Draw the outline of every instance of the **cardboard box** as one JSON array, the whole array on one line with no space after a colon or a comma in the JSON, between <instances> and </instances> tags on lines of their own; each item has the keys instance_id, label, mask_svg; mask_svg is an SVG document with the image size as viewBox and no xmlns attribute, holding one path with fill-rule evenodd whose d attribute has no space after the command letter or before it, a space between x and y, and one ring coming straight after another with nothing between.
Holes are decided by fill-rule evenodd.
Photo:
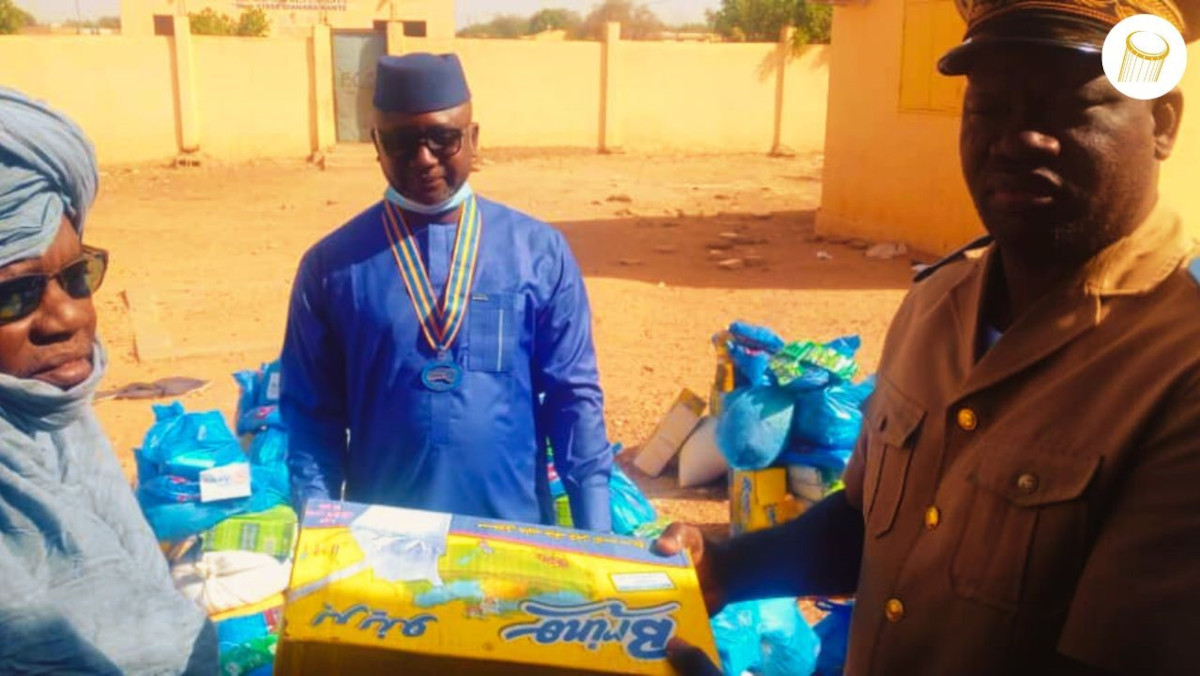
<instances>
[{"instance_id":1,"label":"cardboard box","mask_svg":"<svg viewBox=\"0 0 1200 676\"><path fill-rule=\"evenodd\" d=\"M642 447L633 463L639 470L650 476L658 476L670 461L680 450L686 440L698 425L702 416L706 405L703 399L690 390L685 388L681 392L651 436Z\"/></svg>"},{"instance_id":2,"label":"cardboard box","mask_svg":"<svg viewBox=\"0 0 1200 676\"><path fill-rule=\"evenodd\" d=\"M645 540L412 510L310 500L302 523L276 664L276 674L396 673L413 674L546 674L575 673L671 674L664 648L673 635L704 649L718 663L706 611L693 568L686 556L661 557L649 551Z\"/></svg>"},{"instance_id":3,"label":"cardboard box","mask_svg":"<svg viewBox=\"0 0 1200 676\"><path fill-rule=\"evenodd\" d=\"M788 470L780 466L759 470L730 470L730 493L731 530L734 535L765 529L795 519L803 512L804 504L793 497L788 491Z\"/></svg>"}]
</instances>

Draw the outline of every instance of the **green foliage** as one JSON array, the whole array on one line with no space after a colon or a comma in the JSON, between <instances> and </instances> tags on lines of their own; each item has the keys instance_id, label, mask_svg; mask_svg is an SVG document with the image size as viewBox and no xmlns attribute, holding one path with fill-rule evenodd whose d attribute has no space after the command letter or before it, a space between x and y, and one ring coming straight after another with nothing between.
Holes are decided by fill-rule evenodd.
<instances>
[{"instance_id":1,"label":"green foliage","mask_svg":"<svg viewBox=\"0 0 1200 676\"><path fill-rule=\"evenodd\" d=\"M543 9L531 16L528 22L528 32L534 34L552 30L565 30L569 32L576 31L583 21L581 16L576 12L565 9L548 9Z\"/></svg>"},{"instance_id":2,"label":"green foliage","mask_svg":"<svg viewBox=\"0 0 1200 676\"><path fill-rule=\"evenodd\" d=\"M36 25L36 21L31 14L16 6L13 0L0 0L0 34L15 34L22 28L29 26Z\"/></svg>"},{"instance_id":3,"label":"green foliage","mask_svg":"<svg viewBox=\"0 0 1200 676\"><path fill-rule=\"evenodd\" d=\"M261 8L255 7L243 11L239 18L236 31L236 35L251 37L264 37L268 34L270 27L270 22L265 12Z\"/></svg>"},{"instance_id":4,"label":"green foliage","mask_svg":"<svg viewBox=\"0 0 1200 676\"><path fill-rule=\"evenodd\" d=\"M830 39L832 19L832 9L829 5L812 3L805 0L722 0L721 7L715 12L710 13L709 18L716 31L727 39L735 41L773 42L778 40L782 28L790 24L796 28L794 47L798 48L810 43L828 43Z\"/></svg>"},{"instance_id":5,"label":"green foliage","mask_svg":"<svg viewBox=\"0 0 1200 676\"><path fill-rule=\"evenodd\" d=\"M458 37L471 38L490 38L513 39L530 34L530 18L511 14L497 15L489 22L467 26L458 32Z\"/></svg>"},{"instance_id":6,"label":"green foliage","mask_svg":"<svg viewBox=\"0 0 1200 676\"><path fill-rule=\"evenodd\" d=\"M583 20L576 37L598 40L603 39L606 23L615 21L622 23L622 39L641 40L658 38L664 28L664 24L650 8L643 4L636 4L631 0L606 0L598 6Z\"/></svg>"},{"instance_id":7,"label":"green foliage","mask_svg":"<svg viewBox=\"0 0 1200 676\"><path fill-rule=\"evenodd\" d=\"M236 21L232 18L225 14L217 12L211 8L206 8L198 13L189 13L192 34L198 35L264 37L269 31L269 20L263 10L259 8L245 9Z\"/></svg>"},{"instance_id":8,"label":"green foliage","mask_svg":"<svg viewBox=\"0 0 1200 676\"><path fill-rule=\"evenodd\" d=\"M710 32L714 29L710 23L705 23L696 22L692 23L686 23L671 27L670 30L681 33L706 33Z\"/></svg>"}]
</instances>

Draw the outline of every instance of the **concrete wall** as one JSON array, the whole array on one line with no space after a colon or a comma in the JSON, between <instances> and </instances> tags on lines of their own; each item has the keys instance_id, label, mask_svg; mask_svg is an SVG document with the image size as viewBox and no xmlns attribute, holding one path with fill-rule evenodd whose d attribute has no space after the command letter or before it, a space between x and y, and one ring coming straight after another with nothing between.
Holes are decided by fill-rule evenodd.
<instances>
[{"instance_id":1,"label":"concrete wall","mask_svg":"<svg viewBox=\"0 0 1200 676\"><path fill-rule=\"evenodd\" d=\"M461 39L453 47L461 58L472 91L474 114L481 127L481 141L486 146L595 146L599 134L601 86L600 71L601 45L595 42L553 42L478 40Z\"/></svg>"},{"instance_id":2,"label":"concrete wall","mask_svg":"<svg viewBox=\"0 0 1200 676\"><path fill-rule=\"evenodd\" d=\"M926 251L945 253L983 232L962 178L958 152L959 108L961 104L962 79L928 74L927 110L915 109L912 83L923 66L929 72L938 56L962 37L963 25L960 19L926 11L918 14L929 29L916 46L905 44L906 0L877 0L868 4L836 7L829 67L829 92L822 205L816 221L819 233L906 242ZM1192 102L1185 106L1182 135L1174 157L1164 164L1161 185L1164 196L1182 210L1186 222L1200 234L1200 141L1200 68L1190 68L1181 87ZM1189 64L1200 64L1200 44L1190 46ZM937 5L937 1L907 0L914 5ZM909 15L908 31L917 29Z\"/></svg>"},{"instance_id":3,"label":"concrete wall","mask_svg":"<svg viewBox=\"0 0 1200 676\"><path fill-rule=\"evenodd\" d=\"M729 44L719 45L675 43L629 42L621 45L619 68L622 131L625 144L631 147L688 147L697 150L739 149L756 152L768 152L773 139L776 77L776 46L771 44Z\"/></svg>"},{"instance_id":4,"label":"concrete wall","mask_svg":"<svg viewBox=\"0 0 1200 676\"><path fill-rule=\"evenodd\" d=\"M581 147L602 149L763 152L788 148L800 152L820 152L824 140L828 47L813 47L797 58L779 59L783 51L775 45L622 42L614 24L605 43L431 39L406 38L394 22L388 26L388 52L456 51L462 58L471 86L485 146ZM104 164L171 159L186 151L225 161L277 156L303 157L335 144L330 31L325 25L311 28L309 37L238 38L190 35L186 15L174 15L175 37L0 37L0 82L44 99L78 120L97 145Z\"/></svg>"},{"instance_id":5,"label":"concrete wall","mask_svg":"<svg viewBox=\"0 0 1200 676\"><path fill-rule=\"evenodd\" d=\"M25 36L0 36L0 83L46 101L68 113L83 127L94 143L101 162L138 162L173 157L179 147L172 45L171 40L163 37Z\"/></svg>"},{"instance_id":6,"label":"concrete wall","mask_svg":"<svg viewBox=\"0 0 1200 676\"><path fill-rule=\"evenodd\" d=\"M196 88L200 126L201 148L207 154L229 160L243 160L257 157L288 156L304 157L312 151L310 77L310 40L295 38L257 39L195 36Z\"/></svg>"}]
</instances>

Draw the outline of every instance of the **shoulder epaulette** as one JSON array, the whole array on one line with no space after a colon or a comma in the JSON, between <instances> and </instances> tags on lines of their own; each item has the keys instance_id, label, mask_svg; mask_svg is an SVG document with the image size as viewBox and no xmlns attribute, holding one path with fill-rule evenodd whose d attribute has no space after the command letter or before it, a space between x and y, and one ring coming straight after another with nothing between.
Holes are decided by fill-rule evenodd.
<instances>
[{"instance_id":1,"label":"shoulder epaulette","mask_svg":"<svg viewBox=\"0 0 1200 676\"><path fill-rule=\"evenodd\" d=\"M914 282L919 282L927 278L942 268L949 264L964 258L967 253L973 250L985 247L993 241L991 235L985 235L961 247L940 260L932 264L927 266L915 275Z\"/></svg>"}]
</instances>

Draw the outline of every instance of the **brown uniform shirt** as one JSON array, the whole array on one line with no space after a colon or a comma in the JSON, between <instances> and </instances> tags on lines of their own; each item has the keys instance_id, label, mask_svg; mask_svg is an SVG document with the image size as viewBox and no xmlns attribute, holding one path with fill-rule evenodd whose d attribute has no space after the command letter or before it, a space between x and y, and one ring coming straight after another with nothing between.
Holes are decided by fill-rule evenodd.
<instances>
[{"instance_id":1,"label":"brown uniform shirt","mask_svg":"<svg viewBox=\"0 0 1200 676\"><path fill-rule=\"evenodd\" d=\"M847 498L865 515L865 547L846 674L968 675L1046 673L1055 652L1117 673L1200 674L1200 286L1186 268L1196 249L1176 215L1161 206L1135 233L1098 255L1075 288L1044 299L980 356L980 304L992 251L948 265L914 287L892 323L859 445L846 474Z\"/></svg>"}]
</instances>

